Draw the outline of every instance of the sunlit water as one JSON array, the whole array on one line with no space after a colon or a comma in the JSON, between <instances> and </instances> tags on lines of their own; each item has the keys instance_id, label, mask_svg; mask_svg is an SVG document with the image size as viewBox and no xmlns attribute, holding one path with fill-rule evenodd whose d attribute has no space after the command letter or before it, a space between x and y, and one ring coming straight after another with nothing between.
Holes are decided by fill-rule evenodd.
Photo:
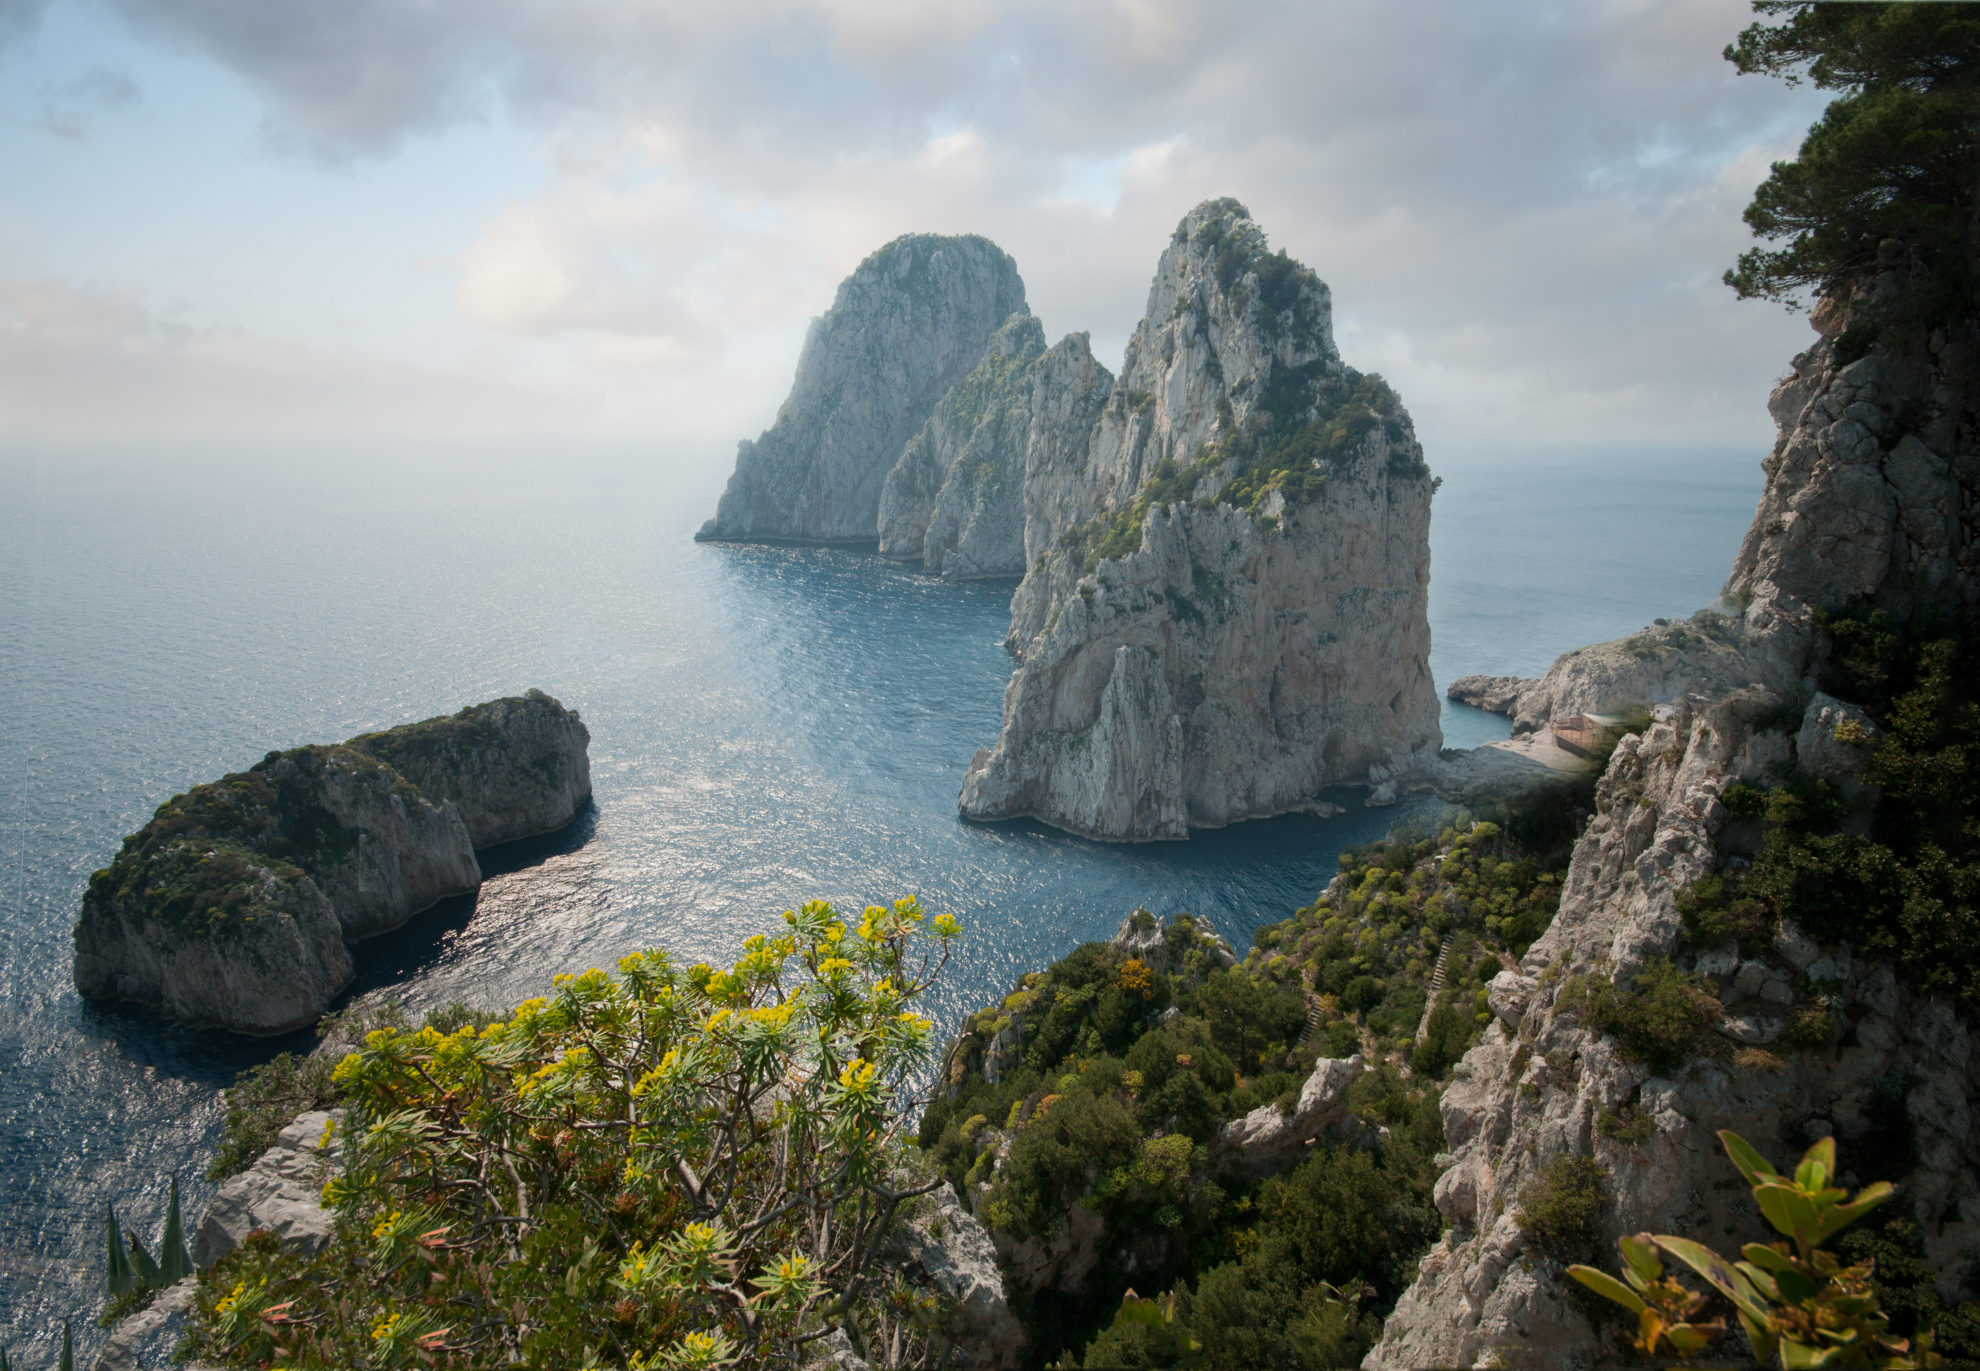
<instances>
[{"instance_id":1,"label":"sunlit water","mask_svg":"<svg viewBox=\"0 0 1980 1371\"><path fill-rule=\"evenodd\" d=\"M1343 846L1381 835L1407 808L1285 818L1153 846L1102 847L1029 824L969 826L953 804L968 757L995 736L1009 663L1001 647L1010 584L949 586L853 552L695 545L689 537L720 489L719 458L681 468L610 455L519 461L64 459L0 457L0 1186L0 1348L49 1363L63 1317L93 1347L104 1204L155 1234L169 1176L178 1175L195 1215L211 1190L199 1177L217 1136L217 1092L243 1067L308 1038L259 1043L165 1027L141 1013L85 1005L70 988L70 931L87 877L165 797L295 743L333 740L539 685L582 713L591 730L595 809L563 836L500 853L477 901L460 901L359 950L360 990L393 986L417 1006L462 999L498 1006L540 991L554 971L600 965L656 941L691 959L719 960L805 897L859 904L912 892L972 930L938 1003L943 1023L1082 941L1107 935L1134 906L1205 913L1240 946L1324 886ZM1471 671L1538 673L1557 652L1698 607L1715 594L1759 487L1751 457L1540 465L1448 456L1434 520L1433 664L1440 682ZM1505 735L1505 721L1450 706L1446 743L1462 746Z\"/></svg>"}]
</instances>

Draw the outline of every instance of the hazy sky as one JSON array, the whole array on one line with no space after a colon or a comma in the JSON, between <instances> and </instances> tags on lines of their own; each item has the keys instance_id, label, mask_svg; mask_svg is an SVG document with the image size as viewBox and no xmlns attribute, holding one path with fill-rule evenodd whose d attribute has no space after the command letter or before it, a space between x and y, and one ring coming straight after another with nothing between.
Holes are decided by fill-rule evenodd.
<instances>
[{"instance_id":1,"label":"hazy sky","mask_svg":"<svg viewBox=\"0 0 1980 1371\"><path fill-rule=\"evenodd\" d=\"M1717 278L1748 239L1738 215L1771 159L1790 154L1824 97L1733 72L1718 53L1749 17L1739 0L1424 0L1267 4L1203 0L0 0L0 439L15 444L467 439L704 440L759 431L786 391L805 326L861 257L902 231L984 232L1014 255L1049 335L1089 329L1100 357L1115 365L1171 228L1201 198L1237 195L1274 240L1332 284L1343 355L1397 385L1430 446L1594 444L1765 448L1764 391L1812 334L1778 306L1736 301Z\"/></svg>"}]
</instances>

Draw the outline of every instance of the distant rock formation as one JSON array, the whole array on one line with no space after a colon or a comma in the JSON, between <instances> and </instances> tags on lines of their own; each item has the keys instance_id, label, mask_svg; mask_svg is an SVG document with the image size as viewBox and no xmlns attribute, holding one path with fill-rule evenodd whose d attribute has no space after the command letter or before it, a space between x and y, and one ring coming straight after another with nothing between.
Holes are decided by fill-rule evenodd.
<instances>
[{"instance_id":1,"label":"distant rock formation","mask_svg":"<svg viewBox=\"0 0 1980 1371\"><path fill-rule=\"evenodd\" d=\"M1299 808L1330 784L1377 783L1435 757L1442 740L1427 662L1428 519L1433 484L1407 414L1389 387L1342 364L1331 337L1331 294L1311 271L1268 248L1241 204L1206 202L1184 218L1162 258L1118 385L1092 364L1083 339L1065 341L1042 361L1034 391L1025 494L1029 570L1014 599L1010 643L1022 661L1007 690L1001 736L971 762L959 802L971 819L1031 817L1096 839L1153 840Z\"/></svg>"},{"instance_id":2,"label":"distant rock formation","mask_svg":"<svg viewBox=\"0 0 1980 1371\"><path fill-rule=\"evenodd\" d=\"M877 539L883 484L909 443L928 423L939 401L976 368L992 338L1011 315L1026 313L1024 286L1010 257L982 236L904 235L868 257L839 287L833 306L812 325L801 354L793 387L771 428L756 440L739 443L736 468L714 515L696 535L699 540L870 543Z\"/></svg>"},{"instance_id":3,"label":"distant rock formation","mask_svg":"<svg viewBox=\"0 0 1980 1371\"><path fill-rule=\"evenodd\" d=\"M877 520L881 555L920 562L927 572L953 580L1022 575L1026 567L1023 497L1035 375L1046 351L1042 327L1032 315L1014 314L995 334L976 368L943 398L920 433L910 441L884 482Z\"/></svg>"},{"instance_id":4,"label":"distant rock formation","mask_svg":"<svg viewBox=\"0 0 1980 1371\"><path fill-rule=\"evenodd\" d=\"M443 717L334 745L272 752L254 767L169 799L89 883L75 935L74 983L85 998L148 1003L173 1020L260 1035L284 1033L313 1023L351 982L355 972L346 945L389 930L447 897L473 892L481 881L474 848L562 827L589 800L588 734L578 716L537 690L525 697L495 701Z\"/></svg>"}]
</instances>

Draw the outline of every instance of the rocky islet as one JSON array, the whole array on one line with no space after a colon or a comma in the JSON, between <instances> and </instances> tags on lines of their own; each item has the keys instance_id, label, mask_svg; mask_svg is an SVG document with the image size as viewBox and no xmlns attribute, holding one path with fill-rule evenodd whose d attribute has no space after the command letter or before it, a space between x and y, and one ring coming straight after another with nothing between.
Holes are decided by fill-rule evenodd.
<instances>
[{"instance_id":1,"label":"rocky islet","mask_svg":"<svg viewBox=\"0 0 1980 1371\"><path fill-rule=\"evenodd\" d=\"M74 983L87 999L147 1003L175 1021L257 1035L281 1034L313 1023L350 983L355 973L347 945L395 928L442 899L472 893L482 880L475 849L563 828L589 799L588 733L578 715L538 690L340 744L269 753L259 764L169 799L88 884L75 934Z\"/></svg>"},{"instance_id":2,"label":"rocky islet","mask_svg":"<svg viewBox=\"0 0 1980 1371\"><path fill-rule=\"evenodd\" d=\"M791 396L769 433L742 448L728 492L700 538L877 542L880 552L951 578L1020 575L1007 643L1017 659L999 737L970 763L958 806L972 820L1029 817L1103 841L1150 841L1307 807L1329 785L1378 785L1435 760L1442 740L1427 659L1428 516L1434 484L1406 411L1385 384L1342 363L1331 334L1331 293L1312 271L1277 252L1241 204L1228 198L1202 204L1182 219L1162 256L1118 383L1078 333L1049 348L1016 283L1004 296L1020 306L977 343L978 304L1008 261L980 239L901 238L860 265L808 339ZM972 347L974 362L945 395L922 383ZM876 338L925 352L872 371ZM884 468L871 518L844 497ZM929 304L931 283L955 294L947 308ZM856 443L845 426L856 410L862 423ZM909 320L935 333L903 337Z\"/></svg>"}]
</instances>

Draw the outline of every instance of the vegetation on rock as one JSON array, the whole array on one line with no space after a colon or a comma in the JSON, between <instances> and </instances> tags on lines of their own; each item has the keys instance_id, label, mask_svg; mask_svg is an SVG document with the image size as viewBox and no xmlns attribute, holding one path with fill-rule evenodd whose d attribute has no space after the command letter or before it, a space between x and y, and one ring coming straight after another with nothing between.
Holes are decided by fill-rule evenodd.
<instances>
[{"instance_id":1,"label":"vegetation on rock","mask_svg":"<svg viewBox=\"0 0 1980 1371\"><path fill-rule=\"evenodd\" d=\"M902 1142L933 1026L913 1008L940 971L958 927L947 915L928 922L911 899L845 920L821 902L788 914L784 936L751 938L733 968L680 967L661 949L626 957L615 975L559 976L555 993L485 1026L378 1028L333 1073L347 1116L346 1169L324 1192L338 1219L335 1240L313 1257L283 1252L273 1236L254 1237L203 1275L189 1352L227 1365L360 1368L410 1365L588 1367L786 1366L802 1359L835 1326L847 1326L878 1365L905 1365L926 1342L932 1305L875 1260L880 1244L912 1198L939 1183L914 1180Z\"/></svg>"},{"instance_id":2,"label":"vegetation on rock","mask_svg":"<svg viewBox=\"0 0 1980 1371\"><path fill-rule=\"evenodd\" d=\"M1741 1261L1732 1263L1701 1243L1682 1237L1644 1233L1619 1240L1625 1262L1624 1281L1584 1264L1568 1268L1575 1280L1638 1316L1637 1349L1654 1357L1665 1349L1686 1360L1705 1351L1724 1328L1723 1320L1699 1321L1708 1298L1664 1271L1660 1251L1675 1258L1732 1305L1757 1363L1763 1366L1861 1368L1901 1371L1941 1364L1926 1334L1914 1356L1909 1339L1895 1334L1874 1290L1870 1263L1844 1264L1823 1244L1891 1197L1893 1187L1882 1181L1865 1188L1853 1199L1829 1182L1837 1173L1834 1139L1826 1137L1813 1144L1791 1176L1779 1172L1738 1135L1723 1130L1718 1134L1729 1158L1749 1184L1764 1218L1786 1241L1744 1244Z\"/></svg>"},{"instance_id":3,"label":"vegetation on rock","mask_svg":"<svg viewBox=\"0 0 1980 1371\"><path fill-rule=\"evenodd\" d=\"M1340 875L1314 905L1259 931L1244 963L1223 968L1195 920L1179 915L1156 936L1153 916L1139 914L1115 943L1085 945L971 1018L950 1057L946 1088L923 1117L921 1145L1004 1242L1036 1251L1090 1233L1096 1259L1075 1293L1052 1286L1013 1294L1030 1335L1032 1363L1091 1367L1342 1366L1360 1358L1441 1225L1429 1200L1443 1138L1437 1084L1490 1018L1482 985L1547 925L1561 879L1521 853L1500 825L1460 818L1434 839L1407 834L1344 854ZM1348 1091L1350 1123L1306 1149L1283 1174L1254 1176L1217 1148L1223 1123L1268 1105L1291 1111L1317 1059L1360 1052L1372 1066ZM1445 947L1443 991L1427 1016L1428 990Z\"/></svg>"}]
</instances>

